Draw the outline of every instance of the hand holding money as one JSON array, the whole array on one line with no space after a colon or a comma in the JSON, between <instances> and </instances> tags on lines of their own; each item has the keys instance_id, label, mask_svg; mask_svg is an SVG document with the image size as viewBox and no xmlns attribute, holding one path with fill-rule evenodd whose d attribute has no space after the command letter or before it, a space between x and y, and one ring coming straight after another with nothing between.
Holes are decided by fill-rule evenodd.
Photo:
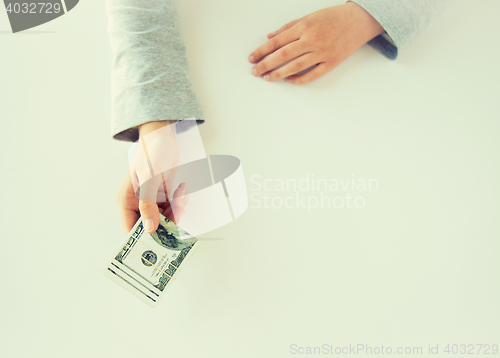
<instances>
[{"instance_id":1,"label":"hand holding money","mask_svg":"<svg viewBox=\"0 0 500 358\"><path fill-rule=\"evenodd\" d=\"M175 279L197 247L198 240L180 228L172 221L160 214L157 232L147 233L140 218L129 233L126 240L120 247L118 251L105 268L104 274L112 279L120 285L133 293L150 305L154 307L164 295L167 289Z\"/></svg>"},{"instance_id":2,"label":"hand holding money","mask_svg":"<svg viewBox=\"0 0 500 358\"><path fill-rule=\"evenodd\" d=\"M180 184L173 194L173 199L168 200L168 194L172 189L172 183L179 156L177 145L174 121L147 122L139 127L139 133L140 139L136 146L129 170L115 196L119 209L120 219L125 232L129 232L141 216L146 232L154 232L160 223L160 213L169 218L172 222L177 223L184 212L184 206L188 203L187 190L185 183ZM144 186L145 182L149 185Z\"/></svg>"}]
</instances>

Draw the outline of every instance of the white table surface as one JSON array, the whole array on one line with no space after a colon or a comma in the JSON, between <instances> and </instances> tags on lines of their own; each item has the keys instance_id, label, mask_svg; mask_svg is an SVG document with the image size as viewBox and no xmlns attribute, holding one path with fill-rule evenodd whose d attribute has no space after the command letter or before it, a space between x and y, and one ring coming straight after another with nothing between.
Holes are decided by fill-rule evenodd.
<instances>
[{"instance_id":1,"label":"white table surface","mask_svg":"<svg viewBox=\"0 0 500 358\"><path fill-rule=\"evenodd\" d=\"M443 353L447 344L500 344L500 189L500 138L499 1L458 1L444 13L394 62L365 46L325 77L302 87L281 82L269 83L250 75L249 53L266 40L264 35L299 17L339 1L182 1L179 10L194 84L207 119L200 129L208 154L233 154L241 159L251 199L248 212L231 224L203 236L200 247L158 308L153 310L103 276L101 271L124 237L113 196L127 169L127 144L111 140L109 132L111 51L106 31L107 20L103 1L81 1L72 11L57 20L13 36L5 12L0 11L0 82L2 222L0 320L0 357L293 357L293 347L368 345L372 347L422 347L425 355L430 345ZM329 180L377 180L378 190L325 191L323 195L363 197L364 208L305 208L290 200L291 208L275 207L288 196L319 199L321 191L256 190L259 183L276 184L281 180L298 181L308 177ZM274 199L275 208L263 208L263 194Z\"/></svg>"}]
</instances>

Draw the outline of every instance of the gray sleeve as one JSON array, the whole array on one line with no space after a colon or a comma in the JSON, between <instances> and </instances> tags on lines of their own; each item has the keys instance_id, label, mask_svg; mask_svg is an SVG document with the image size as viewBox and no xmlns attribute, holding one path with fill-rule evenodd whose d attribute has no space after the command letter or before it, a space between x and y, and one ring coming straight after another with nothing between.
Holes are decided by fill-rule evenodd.
<instances>
[{"instance_id":1,"label":"gray sleeve","mask_svg":"<svg viewBox=\"0 0 500 358\"><path fill-rule=\"evenodd\" d=\"M450 0L348 0L356 3L362 7L376 19L386 32L367 43L390 59L394 59L407 48L407 47L430 22L432 19Z\"/></svg>"},{"instance_id":2,"label":"gray sleeve","mask_svg":"<svg viewBox=\"0 0 500 358\"><path fill-rule=\"evenodd\" d=\"M180 34L175 2L170 0L106 0L108 19L108 32L113 53L111 86L112 108L111 133L115 140L134 141L138 139L138 125L148 122L162 120L180 120L194 117L198 123L203 122L202 110L190 81L189 69L183 41ZM186 125L195 121L185 121Z\"/></svg>"}]
</instances>

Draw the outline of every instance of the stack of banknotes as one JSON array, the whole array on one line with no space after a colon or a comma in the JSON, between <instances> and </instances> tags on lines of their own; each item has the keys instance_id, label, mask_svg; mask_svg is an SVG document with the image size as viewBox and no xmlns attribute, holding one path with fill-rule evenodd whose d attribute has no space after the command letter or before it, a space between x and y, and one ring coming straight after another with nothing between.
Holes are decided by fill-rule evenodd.
<instances>
[{"instance_id":1,"label":"stack of banknotes","mask_svg":"<svg viewBox=\"0 0 500 358\"><path fill-rule=\"evenodd\" d=\"M172 221L160 214L160 223L158 228L155 232L150 234L145 231L141 217L137 222L118 251L105 268L104 274L134 294L153 307L157 305L170 285L175 281L178 275L199 244L198 240L190 235L179 227Z\"/></svg>"}]
</instances>

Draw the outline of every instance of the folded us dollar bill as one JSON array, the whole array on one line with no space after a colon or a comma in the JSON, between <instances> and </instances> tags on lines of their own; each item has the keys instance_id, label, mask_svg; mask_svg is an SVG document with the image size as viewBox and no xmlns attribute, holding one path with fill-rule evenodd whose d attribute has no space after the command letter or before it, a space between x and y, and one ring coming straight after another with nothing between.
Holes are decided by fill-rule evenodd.
<instances>
[{"instance_id":1,"label":"folded us dollar bill","mask_svg":"<svg viewBox=\"0 0 500 358\"><path fill-rule=\"evenodd\" d=\"M104 270L104 274L135 295L153 307L157 305L172 282L176 280L178 275L199 244L198 240L190 235L179 227L172 221L160 214L160 223L158 229L152 234L146 233L141 217L137 222L115 255Z\"/></svg>"}]
</instances>

